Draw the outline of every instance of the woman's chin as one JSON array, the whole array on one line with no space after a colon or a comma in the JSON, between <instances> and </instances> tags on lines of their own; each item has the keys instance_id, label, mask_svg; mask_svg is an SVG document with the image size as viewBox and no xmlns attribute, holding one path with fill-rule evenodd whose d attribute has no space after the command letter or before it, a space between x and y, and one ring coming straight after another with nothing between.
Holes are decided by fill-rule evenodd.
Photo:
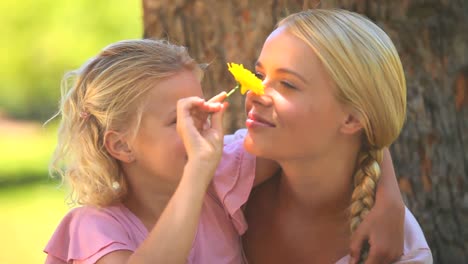
<instances>
[{"instance_id":1,"label":"woman's chin","mask_svg":"<svg viewBox=\"0 0 468 264\"><path fill-rule=\"evenodd\" d=\"M256 139L254 140L252 136L248 133L247 134L243 144L246 151L251 154L259 157L266 158L272 158L270 157L269 157L272 151L271 150L271 143L264 142L263 143L261 139Z\"/></svg>"}]
</instances>

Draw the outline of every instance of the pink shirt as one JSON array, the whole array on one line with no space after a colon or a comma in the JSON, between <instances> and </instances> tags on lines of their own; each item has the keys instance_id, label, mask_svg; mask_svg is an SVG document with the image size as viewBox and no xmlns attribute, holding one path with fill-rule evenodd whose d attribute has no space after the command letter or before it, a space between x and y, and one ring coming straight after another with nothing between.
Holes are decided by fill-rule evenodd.
<instances>
[{"instance_id":1,"label":"pink shirt","mask_svg":"<svg viewBox=\"0 0 468 264\"><path fill-rule=\"evenodd\" d=\"M202 210L197 231L187 263L242 263L243 258L240 241L240 237L245 231L247 227L241 208L247 200L253 185L255 169L255 158L243 150L241 135L226 137L223 156L203 202ZM77 263L94 263L103 256L113 251L120 250L127 250L134 251L147 237L148 231L139 219L122 204L99 209L87 206L75 208L68 213L61 222L44 250L48 254L46 264L65 263L73 260Z\"/></svg>"},{"instance_id":2,"label":"pink shirt","mask_svg":"<svg viewBox=\"0 0 468 264\"><path fill-rule=\"evenodd\" d=\"M205 198L197 232L187 263L212 264L231 264L247 263L243 258L240 236L248 229L241 208L247 200L253 185L255 166L255 158L243 149L242 140L247 130L241 130L232 135L226 136L223 156L219 166ZM58 227L44 250L48 255L46 264L66 263L73 260L77 263L94 263L103 256L115 250L127 250L134 251L148 235L148 231L138 218L122 204L99 209L91 207L81 207L73 209L67 214ZM416 263L432 263L432 255L420 226L410 211L406 207L405 216L405 227L404 255L397 263L403 264ZM345 256L335 264L349 264L349 256Z\"/></svg>"}]
</instances>

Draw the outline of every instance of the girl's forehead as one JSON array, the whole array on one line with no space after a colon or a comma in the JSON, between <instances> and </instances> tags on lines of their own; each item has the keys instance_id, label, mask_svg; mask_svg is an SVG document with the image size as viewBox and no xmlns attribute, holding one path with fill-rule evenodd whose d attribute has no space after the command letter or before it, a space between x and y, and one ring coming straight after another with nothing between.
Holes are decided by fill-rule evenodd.
<instances>
[{"instance_id":1,"label":"girl's forehead","mask_svg":"<svg viewBox=\"0 0 468 264\"><path fill-rule=\"evenodd\" d=\"M150 110L150 109L164 111L168 109L175 109L178 100L183 98L192 96L203 97L203 94L200 82L196 75L191 71L182 71L160 81L154 84L154 85L149 91L146 99L147 103L147 109Z\"/></svg>"}]
</instances>

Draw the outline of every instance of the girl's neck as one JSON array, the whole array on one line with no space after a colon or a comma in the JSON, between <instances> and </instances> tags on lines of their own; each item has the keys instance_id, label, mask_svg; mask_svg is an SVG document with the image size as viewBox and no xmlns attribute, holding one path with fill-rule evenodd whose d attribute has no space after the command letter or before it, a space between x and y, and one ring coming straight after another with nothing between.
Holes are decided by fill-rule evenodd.
<instances>
[{"instance_id":1,"label":"girl's neck","mask_svg":"<svg viewBox=\"0 0 468 264\"><path fill-rule=\"evenodd\" d=\"M178 184L177 182L166 180L162 177L157 177L146 172L136 167L131 162L131 164L124 166L123 169L127 183L127 195L122 203L138 217L148 230L152 230L163 211L176 189Z\"/></svg>"},{"instance_id":2,"label":"girl's neck","mask_svg":"<svg viewBox=\"0 0 468 264\"><path fill-rule=\"evenodd\" d=\"M136 215L149 231L153 228L163 211L170 199L173 193L163 193L155 191L153 192L132 190L130 187L129 189L127 197L123 202L123 203L130 211Z\"/></svg>"}]
</instances>

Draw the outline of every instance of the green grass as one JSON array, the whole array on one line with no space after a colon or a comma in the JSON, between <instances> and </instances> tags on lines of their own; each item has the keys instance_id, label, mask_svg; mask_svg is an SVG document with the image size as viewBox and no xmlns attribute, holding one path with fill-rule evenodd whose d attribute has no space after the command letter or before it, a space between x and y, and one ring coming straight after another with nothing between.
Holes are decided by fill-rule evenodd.
<instances>
[{"instance_id":1,"label":"green grass","mask_svg":"<svg viewBox=\"0 0 468 264\"><path fill-rule=\"evenodd\" d=\"M2 250L0 257L0 263L10 264L21 263L44 263L45 255L42 251L47 242L61 219L68 210L65 200L65 190L59 190L57 181L53 182L47 175L47 166L55 145L55 125L43 129L40 124L31 122L6 120L0 120L0 159L0 246Z\"/></svg>"},{"instance_id":2,"label":"green grass","mask_svg":"<svg viewBox=\"0 0 468 264\"><path fill-rule=\"evenodd\" d=\"M65 202L65 191L57 188L57 183L50 184L38 183L40 184L25 185L0 189L0 211L2 215L0 219L1 234L0 239L0 246L2 249L2 254L0 254L0 263L10 264L37 263L44 263L46 255L42 251L59 222L69 209Z\"/></svg>"},{"instance_id":3,"label":"green grass","mask_svg":"<svg viewBox=\"0 0 468 264\"><path fill-rule=\"evenodd\" d=\"M15 128L11 128L14 132L3 131L0 135L0 187L6 183L13 183L27 181L27 182L36 181L46 181L48 178L48 165L54 148L56 143L55 136L55 127L42 128L39 123L31 123L26 126L20 124Z\"/></svg>"}]
</instances>

